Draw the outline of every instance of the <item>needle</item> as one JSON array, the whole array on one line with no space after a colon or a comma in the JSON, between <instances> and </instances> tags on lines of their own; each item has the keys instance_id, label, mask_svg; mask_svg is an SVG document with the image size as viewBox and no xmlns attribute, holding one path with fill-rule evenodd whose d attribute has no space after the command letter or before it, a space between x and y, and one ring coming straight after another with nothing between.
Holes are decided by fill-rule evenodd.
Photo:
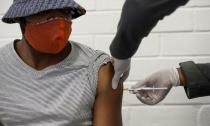
<instances>
[{"instance_id":1,"label":"needle","mask_svg":"<svg viewBox=\"0 0 210 126\"><path fill-rule=\"evenodd\" d=\"M153 90L154 93L154 90L166 90L169 88L165 87L161 87L157 88L153 87L140 87L142 88L132 89L128 88L124 88L124 91L129 91L129 92L134 94L141 90Z\"/></svg>"},{"instance_id":2,"label":"needle","mask_svg":"<svg viewBox=\"0 0 210 126\"><path fill-rule=\"evenodd\" d=\"M162 87L158 88L152 87L140 87L142 88L132 89L128 88L124 88L125 91L134 90L165 90L169 88L165 87Z\"/></svg>"}]
</instances>

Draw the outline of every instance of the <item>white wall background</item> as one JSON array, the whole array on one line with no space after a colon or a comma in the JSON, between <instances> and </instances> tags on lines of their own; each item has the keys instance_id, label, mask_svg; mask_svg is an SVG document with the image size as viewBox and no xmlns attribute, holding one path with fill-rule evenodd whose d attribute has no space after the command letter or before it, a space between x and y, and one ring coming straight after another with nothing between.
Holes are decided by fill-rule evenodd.
<instances>
[{"instance_id":1,"label":"white wall background","mask_svg":"<svg viewBox=\"0 0 210 126\"><path fill-rule=\"evenodd\" d=\"M132 60L132 68L130 76L127 82L128 85L140 80L155 71L162 68L166 68L174 66L178 66L179 62L190 60L194 60L198 63L210 62L210 0L191 0L187 5L179 9L173 14L167 17L157 25L149 36L144 39L138 51ZM136 99L134 95L129 95L125 91L123 102L123 117L125 126L194 126L210 126L210 97L205 97L197 99L189 100L187 98L182 87L176 87L178 88L173 88L165 100L158 105L154 106L146 106L142 104ZM109 53L108 47L115 33L121 10L124 0L76 0L88 10L86 15L73 21L73 34L71 39L88 45L93 48L103 50ZM11 25L3 24L1 21L0 26L0 47L12 41L13 39L21 37L19 26L17 24ZM13 0L0 0L0 18L5 13L12 1Z\"/></svg>"}]
</instances>

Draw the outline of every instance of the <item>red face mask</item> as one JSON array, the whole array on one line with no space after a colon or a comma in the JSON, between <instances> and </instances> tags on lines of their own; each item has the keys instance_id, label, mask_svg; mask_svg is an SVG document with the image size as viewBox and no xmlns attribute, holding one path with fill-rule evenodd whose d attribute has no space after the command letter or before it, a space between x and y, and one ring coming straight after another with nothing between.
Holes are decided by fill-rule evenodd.
<instances>
[{"instance_id":1,"label":"red face mask","mask_svg":"<svg viewBox=\"0 0 210 126\"><path fill-rule=\"evenodd\" d=\"M35 24L27 23L24 34L26 39L31 46L36 50L43 53L47 53L54 54L58 53L63 50L67 43L68 43L68 39L71 33L71 21L68 21L64 19L56 19L43 23L39 24Z\"/></svg>"}]
</instances>

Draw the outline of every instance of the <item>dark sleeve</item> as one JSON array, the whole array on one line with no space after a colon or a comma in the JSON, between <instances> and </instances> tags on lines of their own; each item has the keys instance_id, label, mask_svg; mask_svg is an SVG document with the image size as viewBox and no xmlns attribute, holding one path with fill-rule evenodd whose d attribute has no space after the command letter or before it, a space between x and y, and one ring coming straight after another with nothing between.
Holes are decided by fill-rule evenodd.
<instances>
[{"instance_id":1,"label":"dark sleeve","mask_svg":"<svg viewBox=\"0 0 210 126\"><path fill-rule=\"evenodd\" d=\"M158 21L167 15L171 14L177 8L182 5L186 4L189 0L126 0L123 7L120 20L118 24L118 29L116 35L113 40L110 46L110 51L112 56L119 59L126 59L132 57L137 50L140 43L143 38L144 37L148 35L152 29L157 23Z\"/></svg>"},{"instance_id":2,"label":"dark sleeve","mask_svg":"<svg viewBox=\"0 0 210 126\"><path fill-rule=\"evenodd\" d=\"M0 126L5 126L1 123L0 121Z\"/></svg>"},{"instance_id":3,"label":"dark sleeve","mask_svg":"<svg viewBox=\"0 0 210 126\"><path fill-rule=\"evenodd\" d=\"M195 64L194 62L190 61L186 62L180 63L181 69L184 76L186 82L186 86L184 88L189 99L198 97L209 96L210 94L210 63L202 64Z\"/></svg>"}]
</instances>

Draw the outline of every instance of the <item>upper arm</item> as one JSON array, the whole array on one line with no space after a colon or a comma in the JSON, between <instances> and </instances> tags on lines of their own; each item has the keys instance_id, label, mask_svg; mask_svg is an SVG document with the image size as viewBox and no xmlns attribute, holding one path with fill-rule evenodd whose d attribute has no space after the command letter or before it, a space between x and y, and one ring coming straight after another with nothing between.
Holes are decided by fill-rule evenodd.
<instances>
[{"instance_id":1,"label":"upper arm","mask_svg":"<svg viewBox=\"0 0 210 126\"><path fill-rule=\"evenodd\" d=\"M113 74L114 76L114 70L112 65L110 64L112 63L107 63L109 64L104 65L100 68L99 73L98 80L97 93L94 106L94 117L93 125L96 126L122 126L122 119L121 110L122 102L123 86L121 83L116 90L113 90L111 85Z\"/></svg>"}]
</instances>

